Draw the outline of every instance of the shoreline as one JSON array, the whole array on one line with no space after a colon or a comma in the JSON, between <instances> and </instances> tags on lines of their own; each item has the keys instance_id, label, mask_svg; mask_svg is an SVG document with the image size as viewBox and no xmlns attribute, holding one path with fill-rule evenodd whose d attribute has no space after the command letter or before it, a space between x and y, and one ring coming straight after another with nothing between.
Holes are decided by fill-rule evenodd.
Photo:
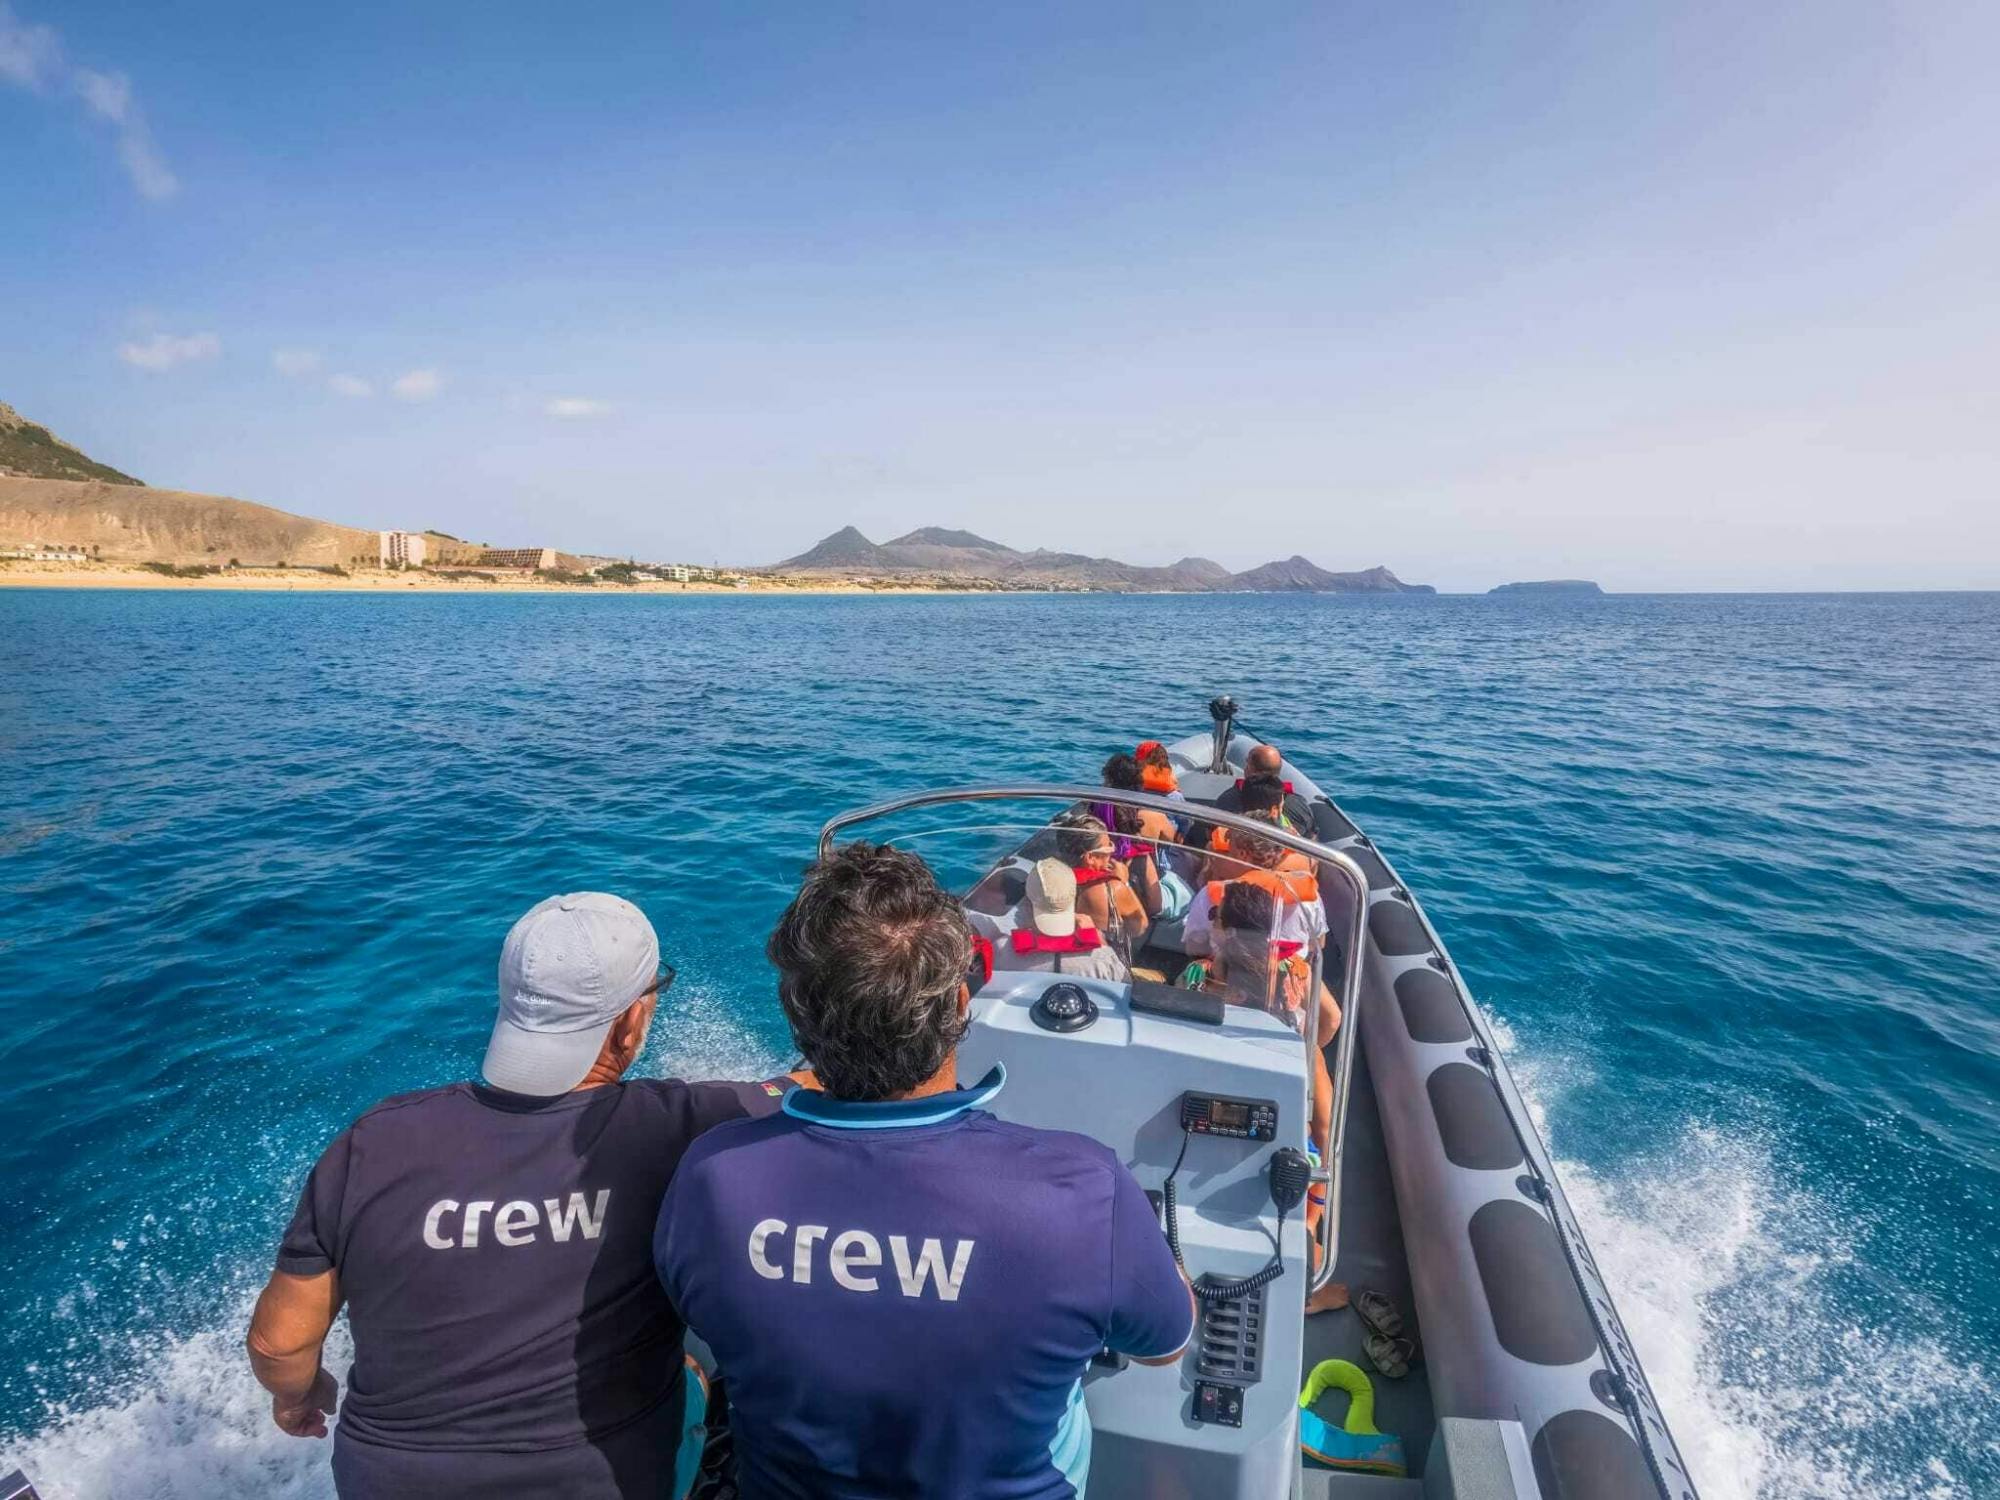
<instances>
[{"instance_id":1,"label":"shoreline","mask_svg":"<svg viewBox=\"0 0 2000 1500\"><path fill-rule=\"evenodd\" d=\"M377 594L394 595L452 593L488 594L655 595L783 596L788 595L913 595L992 594L1021 591L910 585L877 587L833 581L792 584L753 579L747 587L697 581L575 584L520 577L485 580L441 577L424 572L356 572L343 577L307 569L242 568L200 577L169 577L135 565L21 562L0 566L0 588L53 589L137 589Z\"/></svg>"}]
</instances>

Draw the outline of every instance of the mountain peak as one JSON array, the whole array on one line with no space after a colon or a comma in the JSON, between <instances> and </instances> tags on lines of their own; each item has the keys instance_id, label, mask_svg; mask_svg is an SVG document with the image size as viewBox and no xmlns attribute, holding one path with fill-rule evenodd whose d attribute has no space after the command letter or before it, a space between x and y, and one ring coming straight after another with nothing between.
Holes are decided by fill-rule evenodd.
<instances>
[{"instance_id":1,"label":"mountain peak","mask_svg":"<svg viewBox=\"0 0 2000 1500\"><path fill-rule=\"evenodd\" d=\"M1217 586L1226 590L1332 593L1431 593L1436 591L1430 585L1406 585L1383 565L1355 572L1336 573L1320 567L1301 555L1295 554L1284 561L1271 563L1233 575Z\"/></svg>"},{"instance_id":2,"label":"mountain peak","mask_svg":"<svg viewBox=\"0 0 2000 1500\"><path fill-rule=\"evenodd\" d=\"M847 525L824 538L807 551L778 564L782 568L849 568L881 565L884 551L852 525Z\"/></svg>"},{"instance_id":3,"label":"mountain peak","mask_svg":"<svg viewBox=\"0 0 2000 1500\"><path fill-rule=\"evenodd\" d=\"M938 546L981 550L1002 553L1013 553L1015 549L979 536L967 530L928 526L911 531L883 545L890 548L909 545Z\"/></svg>"},{"instance_id":4,"label":"mountain peak","mask_svg":"<svg viewBox=\"0 0 2000 1500\"><path fill-rule=\"evenodd\" d=\"M1208 558L1188 557L1166 567L1130 565L1113 559L1038 547L1024 552L963 529L934 526L921 527L879 545L850 524L827 536L805 552L774 565L774 570L849 576L897 575L915 580L936 579L973 580L1008 588L1204 591L1361 592L1434 592L1428 586L1404 584L1384 567L1353 573L1329 573L1301 555L1236 574Z\"/></svg>"}]
</instances>

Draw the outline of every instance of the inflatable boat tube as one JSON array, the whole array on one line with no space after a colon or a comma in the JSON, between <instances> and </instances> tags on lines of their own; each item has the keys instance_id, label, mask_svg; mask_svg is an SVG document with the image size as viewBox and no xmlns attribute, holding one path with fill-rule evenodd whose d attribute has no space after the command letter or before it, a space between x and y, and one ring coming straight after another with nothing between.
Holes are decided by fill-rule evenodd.
<instances>
[{"instance_id":1,"label":"inflatable boat tube","mask_svg":"<svg viewBox=\"0 0 2000 1500\"><path fill-rule=\"evenodd\" d=\"M1518 1420L1527 1435L1543 1500L1695 1500L1695 1490L1545 1149L1481 1012L1417 899L1371 840L1301 769L1287 762L1282 773L1315 808L1314 837L1354 858L1368 879L1367 946L1361 969L1360 1040L1374 1079L1437 1416ZM1206 767L1210 737L1195 736L1170 748L1190 768ZM1227 756L1238 767L1257 742L1239 734Z\"/></svg>"}]
</instances>

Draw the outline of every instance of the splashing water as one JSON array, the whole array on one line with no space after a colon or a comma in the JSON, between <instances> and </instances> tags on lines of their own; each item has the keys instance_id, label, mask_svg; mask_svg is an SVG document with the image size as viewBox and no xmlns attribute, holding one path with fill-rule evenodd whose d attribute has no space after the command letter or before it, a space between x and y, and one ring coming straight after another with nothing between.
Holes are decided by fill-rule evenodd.
<instances>
[{"instance_id":1,"label":"splashing water","mask_svg":"<svg viewBox=\"0 0 2000 1500\"><path fill-rule=\"evenodd\" d=\"M332 1500L334 1490L328 1459L330 1440L290 1438L271 1424L269 1398L247 1378L242 1341L254 1298L241 1301L224 1327L185 1337L134 1341L118 1352L131 1393L96 1405L52 1408L45 1426L18 1449L14 1457L48 1500L226 1500L263 1496L273 1500ZM328 1343L327 1363L341 1371L352 1356L342 1323Z\"/></svg>"},{"instance_id":2,"label":"splashing water","mask_svg":"<svg viewBox=\"0 0 2000 1500\"><path fill-rule=\"evenodd\" d=\"M1997 1453L1987 1377L1980 1364L1955 1356L1941 1335L1837 1313L1847 1300L1836 1285L1863 1261L1866 1226L1794 1184L1768 1139L1691 1122L1672 1145L1653 1159L1622 1163L1615 1179L1561 1153L1562 1135L1554 1136L1557 1171L1704 1500L1970 1500L1982 1493L1937 1450L1989 1460ZM1524 1054L1514 1026L1489 1018L1538 1128L1548 1138L1552 1080L1577 1076L1557 1051Z\"/></svg>"}]
</instances>

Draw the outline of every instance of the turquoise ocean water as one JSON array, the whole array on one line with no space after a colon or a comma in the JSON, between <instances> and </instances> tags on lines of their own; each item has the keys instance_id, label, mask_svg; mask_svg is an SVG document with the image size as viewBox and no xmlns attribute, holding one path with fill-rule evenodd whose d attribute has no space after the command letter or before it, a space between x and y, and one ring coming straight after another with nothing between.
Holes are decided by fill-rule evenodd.
<instances>
[{"instance_id":1,"label":"turquoise ocean water","mask_svg":"<svg viewBox=\"0 0 2000 1500\"><path fill-rule=\"evenodd\" d=\"M1203 728L1205 699L1225 688L1379 840L1426 904L1500 1031L1706 1497L2000 1495L2000 809L2000 595L1602 599L361 597L0 591L0 606L0 1459L27 1464L52 1496L330 1496L323 1447L276 1436L237 1353L247 1306L306 1167L334 1129L379 1096L467 1075L484 1043L499 938L530 902L563 888L606 887L646 906L684 976L655 1028L648 1069L739 1076L788 1058L760 946L827 814L899 790L1007 777L1086 778L1109 750Z\"/></svg>"}]
</instances>

